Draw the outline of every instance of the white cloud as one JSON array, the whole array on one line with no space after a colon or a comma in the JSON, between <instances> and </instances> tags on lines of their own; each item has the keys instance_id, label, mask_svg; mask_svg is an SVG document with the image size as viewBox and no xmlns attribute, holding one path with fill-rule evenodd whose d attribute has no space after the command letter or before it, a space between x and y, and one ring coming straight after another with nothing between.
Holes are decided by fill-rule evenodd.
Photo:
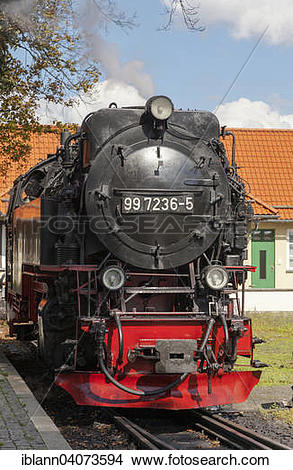
<instances>
[{"instance_id":1,"label":"white cloud","mask_svg":"<svg viewBox=\"0 0 293 470\"><path fill-rule=\"evenodd\" d=\"M237 38L249 38L259 36L265 29L268 25L269 28L264 39L273 44L289 43L293 43L293 31L292 27L293 19L293 4L292 0L232 0L204 0L201 4L201 10L202 20L208 24L215 23L222 23L228 26L233 35Z\"/></svg>"},{"instance_id":2,"label":"white cloud","mask_svg":"<svg viewBox=\"0 0 293 470\"><path fill-rule=\"evenodd\" d=\"M38 112L42 124L48 124L54 121L70 122L80 124L85 116L91 112L103 108L108 107L111 102L116 102L119 107L133 105L143 106L146 100L143 96L139 94L136 88L114 79L109 79L97 85L91 93L92 94L83 95L78 103L72 108L66 108L60 105L47 104L42 102ZM252 101L246 98L240 98L239 100L220 105L216 112L218 118L221 126L226 125L230 127L259 128L293 128L293 114L281 114L275 110L268 104L262 101Z\"/></svg>"},{"instance_id":3,"label":"white cloud","mask_svg":"<svg viewBox=\"0 0 293 470\"><path fill-rule=\"evenodd\" d=\"M199 15L201 24L207 27L212 24L222 24L227 27L233 36L239 39L258 37L268 27L264 40L272 44L293 43L293 4L292 0L203 0L200 2L197 0L189 0L189 4L200 5ZM171 0L161 0L163 4L170 4Z\"/></svg>"},{"instance_id":4,"label":"white cloud","mask_svg":"<svg viewBox=\"0 0 293 470\"><path fill-rule=\"evenodd\" d=\"M113 79L108 79L96 85L90 93L82 94L79 99L73 107L67 108L61 105L47 104L43 101L40 105L38 112L39 117L42 124L49 124L55 121L68 122L80 124L85 116L91 112L103 108L108 107L111 102L116 102L118 106L144 105L146 100L143 96L141 96L136 88L123 82Z\"/></svg>"},{"instance_id":5,"label":"white cloud","mask_svg":"<svg viewBox=\"0 0 293 470\"><path fill-rule=\"evenodd\" d=\"M262 128L293 128L293 114L285 115L281 114L266 103L262 101L251 101L246 98L240 98L239 100L220 105L216 113L221 125L226 125L230 127Z\"/></svg>"}]
</instances>

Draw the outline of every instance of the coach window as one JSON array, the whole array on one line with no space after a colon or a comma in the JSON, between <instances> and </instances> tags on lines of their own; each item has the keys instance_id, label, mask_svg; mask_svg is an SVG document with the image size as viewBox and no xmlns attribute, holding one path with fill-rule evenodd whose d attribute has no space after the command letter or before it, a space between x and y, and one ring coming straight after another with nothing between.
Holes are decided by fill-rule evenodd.
<instances>
[{"instance_id":1,"label":"coach window","mask_svg":"<svg viewBox=\"0 0 293 470\"><path fill-rule=\"evenodd\" d=\"M293 230L288 230L287 235L287 270L289 271L293 271Z\"/></svg>"}]
</instances>

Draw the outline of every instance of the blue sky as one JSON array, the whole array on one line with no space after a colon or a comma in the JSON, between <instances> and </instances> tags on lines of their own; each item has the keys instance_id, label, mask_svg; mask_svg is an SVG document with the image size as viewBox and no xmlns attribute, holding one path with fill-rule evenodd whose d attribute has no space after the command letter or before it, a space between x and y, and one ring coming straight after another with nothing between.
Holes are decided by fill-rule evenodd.
<instances>
[{"instance_id":1,"label":"blue sky","mask_svg":"<svg viewBox=\"0 0 293 470\"><path fill-rule=\"evenodd\" d=\"M106 105L107 100L117 101L119 105L134 104L138 100L140 105L150 94L165 94L172 99L176 107L215 110L222 101L224 96L265 29L269 28L231 90L218 110L218 114L223 124L251 127L293 127L292 49L293 45L293 1L283 0L202 0L200 7L201 24L206 28L204 32L189 32L183 26L179 15L175 20L170 31L158 31L159 27L166 22L167 17L163 15L164 5L169 0L117 0L118 7L130 13L136 11L138 26L126 32L114 26L109 26L107 32L101 30L98 11L93 0L82 0L84 28L88 27L92 38L91 51L95 57L101 60L102 78L100 87L90 97L86 97L86 103L97 100L93 107ZM73 110L70 115L65 111L64 119L78 120ZM78 113L83 114L87 109L81 102ZM197 4L196 0L188 0Z\"/></svg>"},{"instance_id":2,"label":"blue sky","mask_svg":"<svg viewBox=\"0 0 293 470\"><path fill-rule=\"evenodd\" d=\"M143 61L146 69L153 78L156 93L164 93L169 95L174 99L174 103L180 107L209 107L214 109L223 97L233 80L255 45L259 35L249 39L234 39L224 26L207 25L204 32L189 32L183 28L179 29L174 26L169 32L157 31L158 26L164 22L165 17L161 16L164 8L159 0L140 1L124 0L123 5L127 6L128 11L137 10L140 26L125 34L116 28L112 28L107 37L114 42L119 43L121 61L129 61L137 58ZM290 112L290 107L286 107L286 100L293 100L292 75L292 48L285 45L272 45L263 40L258 47L225 101L233 101L241 97L245 96L253 100L263 100L270 103L277 93L284 101L281 111Z\"/></svg>"}]
</instances>

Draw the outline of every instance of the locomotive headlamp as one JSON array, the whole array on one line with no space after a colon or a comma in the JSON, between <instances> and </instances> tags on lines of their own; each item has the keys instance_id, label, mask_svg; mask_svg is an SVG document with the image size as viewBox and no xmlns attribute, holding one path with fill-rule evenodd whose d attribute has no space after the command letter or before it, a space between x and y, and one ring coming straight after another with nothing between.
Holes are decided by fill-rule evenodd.
<instances>
[{"instance_id":1,"label":"locomotive headlamp","mask_svg":"<svg viewBox=\"0 0 293 470\"><path fill-rule=\"evenodd\" d=\"M123 269L118 266L111 266L106 268L105 268L101 276L101 280L105 288L111 290L117 290L121 288L124 284L125 282L125 275Z\"/></svg>"},{"instance_id":2,"label":"locomotive headlamp","mask_svg":"<svg viewBox=\"0 0 293 470\"><path fill-rule=\"evenodd\" d=\"M146 104L146 111L150 112L155 119L160 120L167 120L171 115L174 109L173 103L172 102L168 97L164 96L156 96L149 99Z\"/></svg>"},{"instance_id":3,"label":"locomotive headlamp","mask_svg":"<svg viewBox=\"0 0 293 470\"><path fill-rule=\"evenodd\" d=\"M227 271L223 268L219 266L212 266L208 267L205 273L205 280L209 288L213 289L214 290L220 290L225 287L228 282L228 275Z\"/></svg>"}]
</instances>

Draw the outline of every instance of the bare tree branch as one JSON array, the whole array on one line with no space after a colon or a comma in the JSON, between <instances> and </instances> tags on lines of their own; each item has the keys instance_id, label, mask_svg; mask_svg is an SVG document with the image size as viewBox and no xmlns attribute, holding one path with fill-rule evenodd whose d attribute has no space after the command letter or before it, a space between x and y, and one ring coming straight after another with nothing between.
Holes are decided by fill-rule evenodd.
<instances>
[{"instance_id":1,"label":"bare tree branch","mask_svg":"<svg viewBox=\"0 0 293 470\"><path fill-rule=\"evenodd\" d=\"M162 30L169 30L173 24L176 16L181 17L188 31L195 32L193 31L201 32L205 30L204 26L200 25L200 21L199 14L200 7L199 3L196 5L193 4L192 0L172 0L170 3L170 7L166 7L166 13L168 16L168 20L166 24L159 29Z\"/></svg>"},{"instance_id":2,"label":"bare tree branch","mask_svg":"<svg viewBox=\"0 0 293 470\"><path fill-rule=\"evenodd\" d=\"M130 17L123 11L118 10L116 3L116 1L112 0L92 0L93 3L99 12L99 13L104 20L106 25L113 24L118 27L124 29L130 29L137 25L136 20L136 15L135 13Z\"/></svg>"}]
</instances>

